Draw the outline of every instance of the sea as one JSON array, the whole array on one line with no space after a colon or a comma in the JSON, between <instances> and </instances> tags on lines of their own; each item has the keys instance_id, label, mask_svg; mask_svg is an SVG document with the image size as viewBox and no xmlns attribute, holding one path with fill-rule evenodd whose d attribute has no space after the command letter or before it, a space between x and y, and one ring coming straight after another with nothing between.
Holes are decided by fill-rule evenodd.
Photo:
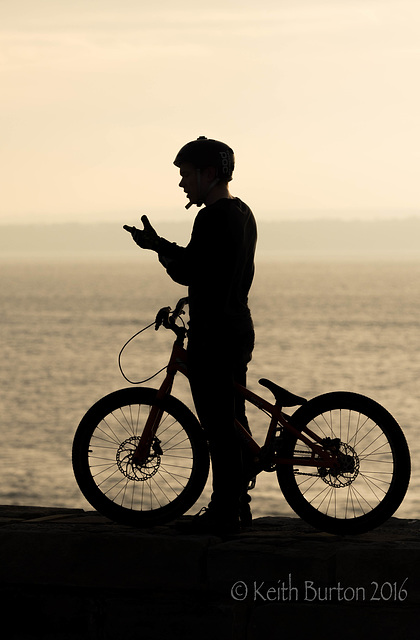
<instances>
[{"instance_id":1,"label":"sea","mask_svg":"<svg viewBox=\"0 0 420 640\"><path fill-rule=\"evenodd\" d=\"M171 281L156 260L102 259L1 259L0 264L0 285L2 365L0 369L1 395L0 504L92 509L82 495L74 479L71 462L72 438L83 415L95 401L111 391L131 385L121 374L117 360L121 348L135 333L152 322L160 307L173 306L187 289ZM309 398L333 390L355 391L374 398L394 415L406 435L412 458L412 480L406 497L395 516L412 519L420 518L420 446L419 441L420 383L420 261L342 260L300 259L266 259L258 260L250 301L256 332L256 345L248 376L248 387L270 400L270 392L258 384L259 378L266 377L295 393ZM127 378L140 383L165 366L174 337L169 331L149 329L138 335L124 350L120 363ZM283 498L274 472L259 475L251 500L254 516L294 515ZM268 418L252 407L247 414L255 437L262 445ZM172 393L193 409L187 381L179 373ZM209 300L209 314L219 323L217 300ZM195 509L209 502L210 480ZM163 379L163 372L143 385L156 388Z\"/></svg>"}]
</instances>

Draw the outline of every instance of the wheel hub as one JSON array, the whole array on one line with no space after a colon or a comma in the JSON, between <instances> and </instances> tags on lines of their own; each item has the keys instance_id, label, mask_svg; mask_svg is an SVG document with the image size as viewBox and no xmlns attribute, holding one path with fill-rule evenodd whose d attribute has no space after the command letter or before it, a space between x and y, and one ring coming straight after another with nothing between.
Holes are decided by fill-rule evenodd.
<instances>
[{"instance_id":1,"label":"wheel hub","mask_svg":"<svg viewBox=\"0 0 420 640\"><path fill-rule=\"evenodd\" d=\"M140 440L140 436L132 436L121 443L117 451L116 460L119 471L130 480L137 481L144 481L149 479L156 474L160 466L161 460L161 451L158 439L154 439L148 458L143 462L141 466L133 463L133 456L136 450Z\"/></svg>"},{"instance_id":2,"label":"wheel hub","mask_svg":"<svg viewBox=\"0 0 420 640\"><path fill-rule=\"evenodd\" d=\"M341 488L352 484L359 474L360 462L355 450L348 444L340 442L340 449L337 453L337 466L332 468L318 468L319 475L326 484L336 488Z\"/></svg>"}]
</instances>

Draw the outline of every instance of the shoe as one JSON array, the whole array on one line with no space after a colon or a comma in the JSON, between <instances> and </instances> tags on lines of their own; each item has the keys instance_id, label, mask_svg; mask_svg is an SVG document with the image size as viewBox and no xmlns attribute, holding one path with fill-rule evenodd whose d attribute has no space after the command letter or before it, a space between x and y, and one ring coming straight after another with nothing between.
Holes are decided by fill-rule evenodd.
<instances>
[{"instance_id":1,"label":"shoe","mask_svg":"<svg viewBox=\"0 0 420 640\"><path fill-rule=\"evenodd\" d=\"M240 521L239 516L235 516L230 513L218 511L211 504L207 507L203 507L190 521L179 521L176 525L177 529L190 534L211 534L220 536L236 534L240 532Z\"/></svg>"},{"instance_id":2,"label":"shoe","mask_svg":"<svg viewBox=\"0 0 420 640\"><path fill-rule=\"evenodd\" d=\"M240 498L239 505L239 516L242 529L243 528L248 528L252 527L252 514L250 504L251 498L247 492L242 494ZM249 485L248 490L249 492Z\"/></svg>"},{"instance_id":3,"label":"shoe","mask_svg":"<svg viewBox=\"0 0 420 640\"><path fill-rule=\"evenodd\" d=\"M239 516L240 520L241 528L248 528L252 527L252 514L251 509L249 503L241 503L240 505Z\"/></svg>"}]
</instances>

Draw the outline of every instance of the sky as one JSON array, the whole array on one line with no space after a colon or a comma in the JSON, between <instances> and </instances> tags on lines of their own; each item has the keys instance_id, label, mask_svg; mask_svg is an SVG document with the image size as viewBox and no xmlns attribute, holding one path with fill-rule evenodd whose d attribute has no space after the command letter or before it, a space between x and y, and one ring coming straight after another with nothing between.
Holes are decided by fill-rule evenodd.
<instances>
[{"instance_id":1,"label":"sky","mask_svg":"<svg viewBox=\"0 0 420 640\"><path fill-rule=\"evenodd\" d=\"M237 161L231 192L245 200L262 220L320 217L352 218L420 215L420 80L420 3L416 0L219 0L201 4L194 0L27 0L0 0L0 223L18 223L124 221L130 223L146 212L152 220L183 220L197 209L184 210L186 202L173 161L179 147L201 135L225 141L234 149Z\"/></svg>"}]
</instances>

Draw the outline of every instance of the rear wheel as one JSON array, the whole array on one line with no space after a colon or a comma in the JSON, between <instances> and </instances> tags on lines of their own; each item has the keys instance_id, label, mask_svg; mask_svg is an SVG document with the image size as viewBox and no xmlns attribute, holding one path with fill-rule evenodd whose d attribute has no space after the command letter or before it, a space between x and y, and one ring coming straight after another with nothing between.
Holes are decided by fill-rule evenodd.
<instances>
[{"instance_id":1,"label":"rear wheel","mask_svg":"<svg viewBox=\"0 0 420 640\"><path fill-rule=\"evenodd\" d=\"M323 439L325 449L336 452L338 465L330 469L299 464L277 466L277 475L280 486L289 505L301 518L318 529L340 535L363 533L378 526L391 517L404 499L410 479L410 455L403 432L393 417L382 406L365 396L346 392L333 392L312 399L293 414L291 421L300 432L307 427ZM311 458L312 449L288 431L284 433L281 455L288 458Z\"/></svg>"},{"instance_id":2,"label":"rear wheel","mask_svg":"<svg viewBox=\"0 0 420 640\"><path fill-rule=\"evenodd\" d=\"M170 395L159 402L163 414L147 459L141 466L133 463L133 456L151 408L156 401L156 390L145 388L127 388L112 393L98 401L84 416L76 432L73 444L73 468L78 485L89 503L106 517L121 523L137 526L150 526L167 522L180 516L192 507L204 489L209 471L209 456L207 444L203 431L197 419L185 405Z\"/></svg>"}]
</instances>

